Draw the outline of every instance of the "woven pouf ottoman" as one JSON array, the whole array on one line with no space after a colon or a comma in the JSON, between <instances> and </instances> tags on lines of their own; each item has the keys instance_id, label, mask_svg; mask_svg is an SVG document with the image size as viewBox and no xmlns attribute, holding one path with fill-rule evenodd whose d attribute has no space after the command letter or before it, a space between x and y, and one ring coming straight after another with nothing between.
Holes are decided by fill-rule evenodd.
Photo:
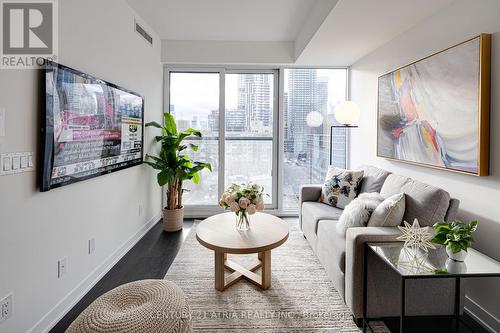
<instances>
[{"instance_id":1,"label":"woven pouf ottoman","mask_svg":"<svg viewBox=\"0 0 500 333\"><path fill-rule=\"evenodd\" d=\"M192 323L189 306L184 293L177 285L172 282L164 280L143 280L122 285L108 292L97 299L86 309L82 312L66 331L70 333L126 332L131 333L178 333L192 332Z\"/></svg>"}]
</instances>

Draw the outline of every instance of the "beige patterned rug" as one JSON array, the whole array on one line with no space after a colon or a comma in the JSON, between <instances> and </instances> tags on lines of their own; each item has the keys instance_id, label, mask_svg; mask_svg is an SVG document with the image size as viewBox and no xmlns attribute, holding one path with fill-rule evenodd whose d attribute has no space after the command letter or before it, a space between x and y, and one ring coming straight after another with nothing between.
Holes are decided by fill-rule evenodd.
<instances>
[{"instance_id":1,"label":"beige patterned rug","mask_svg":"<svg viewBox=\"0 0 500 333\"><path fill-rule=\"evenodd\" d=\"M351 313L333 286L319 262L299 230L295 219L286 219L290 224L290 236L286 243L272 251L272 287L268 290L264 291L243 279L221 293L214 289L214 255L212 251L201 246L196 239L194 226L170 268L165 278L174 282L182 288L187 295L191 308L195 332L350 332L361 332L351 318ZM243 264L249 263L255 256L230 255L231 259ZM382 323L372 321L371 325L375 332L389 332Z\"/></svg>"}]
</instances>

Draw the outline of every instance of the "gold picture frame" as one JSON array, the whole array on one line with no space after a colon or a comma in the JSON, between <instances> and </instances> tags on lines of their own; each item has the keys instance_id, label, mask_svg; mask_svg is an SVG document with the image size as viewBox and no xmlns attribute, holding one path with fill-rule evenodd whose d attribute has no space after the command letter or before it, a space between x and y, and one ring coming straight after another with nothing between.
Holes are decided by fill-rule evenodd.
<instances>
[{"instance_id":1,"label":"gold picture frame","mask_svg":"<svg viewBox=\"0 0 500 333\"><path fill-rule=\"evenodd\" d=\"M379 76L378 81L377 124L377 156L395 161L476 176L487 176L489 172L489 141L491 42L491 34L481 34L462 42L454 45ZM452 100L453 105L464 108L461 113L450 107L446 109L445 115L434 114L432 94L438 92L437 100L441 101L444 94L438 95L443 91L449 90L448 96L455 96L458 93L449 88L456 88L443 78L443 90L436 89L435 74L422 75L421 73L430 73L436 69L451 76L456 73L455 81L462 83L458 85L465 92L464 103L460 104L456 100ZM461 145L457 144L456 136L447 133L455 129L452 124L457 118L449 118L453 115L475 116L472 128L468 128L470 142ZM451 120L442 138L439 131L446 117ZM467 55L463 60L471 62L462 64L459 55ZM478 52L476 60L471 57L471 52ZM479 66L475 70L471 65L477 61ZM465 73L473 73L471 80ZM446 139L454 143L446 146ZM476 110L470 110L474 101ZM471 92L471 86L478 89ZM455 52L457 59L445 57L453 57ZM443 68L439 67L439 63L444 64ZM475 125L477 120L477 138ZM431 119L424 119L429 114ZM467 149L466 154L459 154ZM398 120L401 127L397 128ZM469 97L475 97L477 101Z\"/></svg>"}]
</instances>

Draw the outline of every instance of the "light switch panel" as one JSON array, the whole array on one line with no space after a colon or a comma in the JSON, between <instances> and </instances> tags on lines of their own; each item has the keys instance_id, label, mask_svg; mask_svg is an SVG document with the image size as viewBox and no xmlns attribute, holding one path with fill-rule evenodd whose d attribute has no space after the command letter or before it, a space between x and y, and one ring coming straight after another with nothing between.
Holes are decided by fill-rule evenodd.
<instances>
[{"instance_id":1,"label":"light switch panel","mask_svg":"<svg viewBox=\"0 0 500 333\"><path fill-rule=\"evenodd\" d=\"M28 166L28 156L26 155L22 155L20 158L20 168L23 169L27 168Z\"/></svg>"},{"instance_id":2,"label":"light switch panel","mask_svg":"<svg viewBox=\"0 0 500 333\"><path fill-rule=\"evenodd\" d=\"M18 170L20 167L20 157L21 156L17 155L12 158L12 169L14 170Z\"/></svg>"},{"instance_id":3,"label":"light switch panel","mask_svg":"<svg viewBox=\"0 0 500 333\"><path fill-rule=\"evenodd\" d=\"M34 171L33 152L23 152L21 153L8 153L0 155L0 176L10 175L15 174L27 172Z\"/></svg>"},{"instance_id":4,"label":"light switch panel","mask_svg":"<svg viewBox=\"0 0 500 333\"><path fill-rule=\"evenodd\" d=\"M0 106L0 137L5 137L5 130L6 124L5 126L6 116L6 112L5 108L1 108Z\"/></svg>"},{"instance_id":5,"label":"light switch panel","mask_svg":"<svg viewBox=\"0 0 500 333\"><path fill-rule=\"evenodd\" d=\"M12 164L11 157L7 156L2 158L3 171L9 171L11 170Z\"/></svg>"}]
</instances>

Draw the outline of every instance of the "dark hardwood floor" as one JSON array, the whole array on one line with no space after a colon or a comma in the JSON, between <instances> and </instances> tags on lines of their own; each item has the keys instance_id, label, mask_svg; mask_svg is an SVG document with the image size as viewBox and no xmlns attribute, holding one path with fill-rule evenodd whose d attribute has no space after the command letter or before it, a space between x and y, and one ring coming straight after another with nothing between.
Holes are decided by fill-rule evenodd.
<instances>
[{"instance_id":1,"label":"dark hardwood floor","mask_svg":"<svg viewBox=\"0 0 500 333\"><path fill-rule=\"evenodd\" d=\"M50 332L53 333L64 332L74 319L89 305L97 298L108 291L120 285L130 282L145 279L160 279L164 277L177 254L182 244L192 227L194 220L185 220L183 230L175 233L169 233L163 232L163 226L161 222L155 225L121 260L83 297L58 323ZM442 333L453 332L453 321L449 319L423 318L409 318L406 325L409 333ZM463 321L467 324L461 323L459 327L459 333L488 333L485 329L468 316L464 314ZM399 331L397 318L389 318L384 321L391 331L395 333Z\"/></svg>"},{"instance_id":2,"label":"dark hardwood floor","mask_svg":"<svg viewBox=\"0 0 500 333\"><path fill-rule=\"evenodd\" d=\"M64 332L83 310L101 295L120 285L130 282L145 279L162 279L166 274L168 269L175 258L184 240L188 234L193 224L193 220L184 220L184 230L178 232L172 233L163 232L163 225L161 221L154 226L84 297L66 314L50 332L53 333L60 332Z\"/></svg>"}]
</instances>

